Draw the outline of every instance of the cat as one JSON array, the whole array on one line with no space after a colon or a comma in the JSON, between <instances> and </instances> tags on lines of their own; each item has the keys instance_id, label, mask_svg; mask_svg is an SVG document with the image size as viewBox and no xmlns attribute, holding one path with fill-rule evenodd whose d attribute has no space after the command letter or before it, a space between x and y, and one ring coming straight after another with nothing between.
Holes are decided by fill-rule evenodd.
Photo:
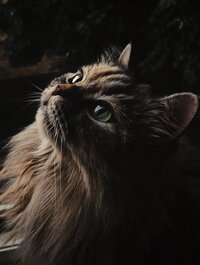
<instances>
[{"instance_id":1,"label":"cat","mask_svg":"<svg viewBox=\"0 0 200 265\"><path fill-rule=\"evenodd\" d=\"M175 94L161 98L152 96L149 85L137 84L129 67L131 51L131 43L120 53L105 53L94 64L83 66L75 73L68 73L54 79L42 93L35 121L13 137L8 144L8 152L1 170L1 180L6 183L1 191L0 204L9 205L2 215L6 223L6 227L12 231L12 235L22 240L19 249L21 264L61 265L104 265L199 264L200 187L200 150L191 140L187 133L187 128L198 114L198 96L189 92Z\"/></svg>"}]
</instances>

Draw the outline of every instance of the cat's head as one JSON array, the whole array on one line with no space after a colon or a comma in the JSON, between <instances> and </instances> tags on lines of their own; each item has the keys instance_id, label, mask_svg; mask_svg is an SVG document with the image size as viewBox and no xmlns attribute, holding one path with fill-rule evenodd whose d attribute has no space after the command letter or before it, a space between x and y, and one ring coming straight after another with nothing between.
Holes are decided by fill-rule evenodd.
<instances>
[{"instance_id":1,"label":"cat's head","mask_svg":"<svg viewBox=\"0 0 200 265\"><path fill-rule=\"evenodd\" d=\"M44 91L41 97L41 104L37 116L37 123L41 133L42 137L50 139L51 143L59 147L63 150L69 149L80 154L86 153L90 160L98 153L99 157L105 157L108 159L113 156L114 151L116 155L123 151L125 147L132 143L138 144L143 143L148 144L161 143L175 138L185 129L195 115L198 105L197 96L191 93L185 93L175 94L167 97L154 99L150 95L148 86L135 84L132 74L128 68L131 51L131 44L128 44L119 56L117 60L113 60L110 55L103 56L95 64L84 66L79 69L74 73L67 73L53 80L49 86Z\"/></svg>"}]
</instances>

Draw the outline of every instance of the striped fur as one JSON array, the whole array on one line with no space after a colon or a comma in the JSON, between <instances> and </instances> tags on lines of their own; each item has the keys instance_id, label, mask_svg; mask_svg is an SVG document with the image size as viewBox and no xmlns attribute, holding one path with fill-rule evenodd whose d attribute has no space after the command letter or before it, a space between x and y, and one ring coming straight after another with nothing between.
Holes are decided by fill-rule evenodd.
<instances>
[{"instance_id":1,"label":"striped fur","mask_svg":"<svg viewBox=\"0 0 200 265\"><path fill-rule=\"evenodd\" d=\"M174 150L174 143L169 141L180 124L174 115L166 99L155 99L150 96L148 86L135 85L133 77L127 67L127 55L120 57L120 63L107 59L108 55L103 57L96 64L82 67L78 73L83 75L83 79L79 82L72 84L67 81L76 74L69 73L55 79L42 93L39 108L34 122L12 138L8 145L8 154L5 160L0 174L2 180L9 180L4 190L0 196L0 202L11 206L1 215L6 219L8 228L12 229L14 237L22 238L20 259L23 264L60 265L102 265L143 264L151 239L165 227L170 227L171 221L167 206L174 194L169 193L168 187L164 189L163 184L168 178L170 185L179 181L171 176L161 176L162 168L167 162ZM113 119L110 123L101 123L95 120L90 113L90 106L99 102L105 102L112 111ZM123 58L126 58L126 64L123 65Z\"/></svg>"}]
</instances>

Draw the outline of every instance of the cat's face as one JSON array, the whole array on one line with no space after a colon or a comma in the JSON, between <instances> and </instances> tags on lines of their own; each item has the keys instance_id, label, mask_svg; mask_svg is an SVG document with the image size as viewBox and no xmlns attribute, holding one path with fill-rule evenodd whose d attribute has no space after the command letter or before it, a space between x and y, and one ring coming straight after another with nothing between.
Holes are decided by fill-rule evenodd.
<instances>
[{"instance_id":1,"label":"cat's face","mask_svg":"<svg viewBox=\"0 0 200 265\"><path fill-rule=\"evenodd\" d=\"M179 106L180 98L189 99L184 102L194 99L191 95L177 96L177 95L157 101L151 99L145 86L135 86L132 78L127 69L131 49L129 44L115 63L103 59L98 63L80 68L76 73L69 73L55 79L44 91L41 97L41 105L37 114L37 122L42 135L50 139L53 144L59 147L63 150L69 149L78 150L79 154L87 152L87 156L95 156L97 152L99 156L113 157L113 152L118 152L123 149L123 146L134 138L135 143L143 138L168 138L182 131L182 127L186 126L193 116L196 110L192 109L192 114L188 108L187 115L180 112L179 108L177 108L178 114L180 121L183 125L179 131L172 121L174 116L170 108L172 108L175 115L174 105Z\"/></svg>"},{"instance_id":2,"label":"cat's face","mask_svg":"<svg viewBox=\"0 0 200 265\"><path fill-rule=\"evenodd\" d=\"M133 114L127 104L127 102L133 99L133 82L125 67L119 64L109 63L104 60L99 63L83 67L75 73L69 73L55 79L44 91L41 98L41 104L37 116L38 125L46 137L50 138L54 145L60 145L63 151L67 147L79 149L79 152L86 149L90 152L94 152L94 148L102 154L111 151L117 151L118 146L122 144L126 139L128 135L128 125Z\"/></svg>"}]
</instances>

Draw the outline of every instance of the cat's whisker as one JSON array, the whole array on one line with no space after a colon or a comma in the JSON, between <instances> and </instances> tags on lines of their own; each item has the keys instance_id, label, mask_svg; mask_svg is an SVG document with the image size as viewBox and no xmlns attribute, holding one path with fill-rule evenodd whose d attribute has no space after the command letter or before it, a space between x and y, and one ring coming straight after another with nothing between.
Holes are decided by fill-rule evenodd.
<instances>
[{"instance_id":1,"label":"cat's whisker","mask_svg":"<svg viewBox=\"0 0 200 265\"><path fill-rule=\"evenodd\" d=\"M47 131L50 132L53 130L54 126L53 124L49 123L47 125Z\"/></svg>"},{"instance_id":2,"label":"cat's whisker","mask_svg":"<svg viewBox=\"0 0 200 265\"><path fill-rule=\"evenodd\" d=\"M33 83L30 84L32 85L40 91L41 91L42 93L43 89Z\"/></svg>"},{"instance_id":3,"label":"cat's whisker","mask_svg":"<svg viewBox=\"0 0 200 265\"><path fill-rule=\"evenodd\" d=\"M42 92L34 91L32 92L27 96L41 96L42 94Z\"/></svg>"},{"instance_id":4,"label":"cat's whisker","mask_svg":"<svg viewBox=\"0 0 200 265\"><path fill-rule=\"evenodd\" d=\"M64 126L64 130L62 127L63 137L65 142L66 140L66 134L68 130L67 122L66 121L64 117L63 113L61 113L61 118ZM65 128L65 133L64 131Z\"/></svg>"},{"instance_id":5,"label":"cat's whisker","mask_svg":"<svg viewBox=\"0 0 200 265\"><path fill-rule=\"evenodd\" d=\"M38 99L32 99L28 100L29 99L25 100L22 102L29 104L39 103L41 101Z\"/></svg>"},{"instance_id":6,"label":"cat's whisker","mask_svg":"<svg viewBox=\"0 0 200 265\"><path fill-rule=\"evenodd\" d=\"M58 140L60 141L59 146L60 144L60 149L61 155L62 157L63 151L63 142L65 134L64 133L63 128L57 116L58 114L56 110L55 113L55 117L53 121L54 131L54 135L55 143L56 147L58 144ZM56 196L55 200L59 199L56 197L59 196L62 198L63 198L62 189L62 162L60 159L59 170L59 179L57 179L56 173L55 176L55 184ZM56 207L61 207L64 211L63 204L63 200L58 200L60 201L62 205L56 205ZM57 187L59 188L59 192L57 196ZM59 185L58 186L57 181L59 181ZM57 172L57 170L54 171Z\"/></svg>"},{"instance_id":7,"label":"cat's whisker","mask_svg":"<svg viewBox=\"0 0 200 265\"><path fill-rule=\"evenodd\" d=\"M59 198L59 203L58 208L59 206L62 210L62 213L64 209L63 208L63 200L62 185L62 160L58 161L60 162L58 166L59 171L58 169L58 171L59 173L57 177L58 177L57 182L58 180L58 183L59 195L58 194ZM61 157L62 155L63 149L62 151L63 146L63 142L62 133L60 136L60 147ZM61 201L60 199L61 197Z\"/></svg>"},{"instance_id":8,"label":"cat's whisker","mask_svg":"<svg viewBox=\"0 0 200 265\"><path fill-rule=\"evenodd\" d=\"M63 203L63 199L62 184L62 162L60 159L60 168L59 181L60 195L61 199L60 201L61 205L58 205L61 207L62 211L63 212L64 212ZM63 152L63 148L62 150L63 146L63 138L61 134L61 156Z\"/></svg>"},{"instance_id":9,"label":"cat's whisker","mask_svg":"<svg viewBox=\"0 0 200 265\"><path fill-rule=\"evenodd\" d=\"M20 102L27 103L26 106L28 106L32 104L39 103L40 101L41 93L37 93L39 94L31 94L27 96L25 96L27 97L18 101Z\"/></svg>"},{"instance_id":10,"label":"cat's whisker","mask_svg":"<svg viewBox=\"0 0 200 265\"><path fill-rule=\"evenodd\" d=\"M55 193L54 206L56 210L57 206L58 208L57 201L59 195L57 191L57 175L56 177L57 169L57 165L54 164L54 187ZM55 140L55 145L57 146L59 134L58 133L56 122L56 119L53 119L53 130L54 130L53 132L54 136L53 136Z\"/></svg>"},{"instance_id":11,"label":"cat's whisker","mask_svg":"<svg viewBox=\"0 0 200 265\"><path fill-rule=\"evenodd\" d=\"M41 93L39 92L34 92L26 96L27 99L36 99L40 100L41 96Z\"/></svg>"}]
</instances>

